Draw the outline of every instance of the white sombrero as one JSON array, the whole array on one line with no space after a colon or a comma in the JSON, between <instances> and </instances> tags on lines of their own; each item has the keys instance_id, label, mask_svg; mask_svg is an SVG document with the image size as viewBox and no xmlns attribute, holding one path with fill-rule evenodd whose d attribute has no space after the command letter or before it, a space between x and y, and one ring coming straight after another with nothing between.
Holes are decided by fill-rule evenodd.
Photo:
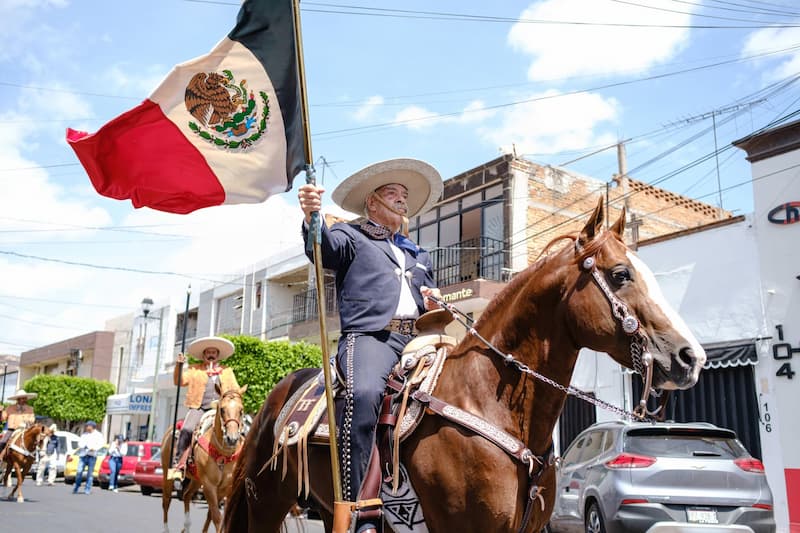
<instances>
[{"instance_id":1,"label":"white sombrero","mask_svg":"<svg viewBox=\"0 0 800 533\"><path fill-rule=\"evenodd\" d=\"M21 398L32 399L37 397L39 393L28 393L23 389L18 389L16 394L8 397L8 400L15 400Z\"/></svg>"},{"instance_id":2,"label":"white sombrero","mask_svg":"<svg viewBox=\"0 0 800 533\"><path fill-rule=\"evenodd\" d=\"M384 161L365 167L344 180L332 193L332 198L335 203L345 210L363 216L364 207L367 196L381 186L393 183L403 184L408 190L408 218L413 217L428 211L439 198L442 192L443 184L439 172L429 164L421 160L406 158L398 158Z\"/></svg>"},{"instance_id":3,"label":"white sombrero","mask_svg":"<svg viewBox=\"0 0 800 533\"><path fill-rule=\"evenodd\" d=\"M196 358L202 359L204 350L208 348L215 348L219 350L219 359L221 360L226 358L233 354L235 350L235 348L232 342L224 338L213 336L198 339L194 341L188 346L187 353Z\"/></svg>"}]
</instances>

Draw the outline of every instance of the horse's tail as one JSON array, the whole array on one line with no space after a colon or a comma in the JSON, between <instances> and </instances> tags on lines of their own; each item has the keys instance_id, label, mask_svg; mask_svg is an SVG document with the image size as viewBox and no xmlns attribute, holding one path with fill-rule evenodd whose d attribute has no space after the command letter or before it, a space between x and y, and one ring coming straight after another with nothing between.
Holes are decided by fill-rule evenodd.
<instances>
[{"instance_id":1,"label":"horse's tail","mask_svg":"<svg viewBox=\"0 0 800 533\"><path fill-rule=\"evenodd\" d=\"M235 466L232 487L226 503L222 526L222 532L234 533L264 530L275 516L267 516L273 509L281 514L280 521L291 506L282 510L278 487L269 486L269 480L275 477L269 467L264 468L273 451L275 438L273 429L277 418L284 404L298 388L319 372L319 369L301 369L283 378L272 390L261 407L246 438L240 457ZM259 519L250 523L255 514L259 515ZM264 520L260 519L263 514Z\"/></svg>"}]
</instances>

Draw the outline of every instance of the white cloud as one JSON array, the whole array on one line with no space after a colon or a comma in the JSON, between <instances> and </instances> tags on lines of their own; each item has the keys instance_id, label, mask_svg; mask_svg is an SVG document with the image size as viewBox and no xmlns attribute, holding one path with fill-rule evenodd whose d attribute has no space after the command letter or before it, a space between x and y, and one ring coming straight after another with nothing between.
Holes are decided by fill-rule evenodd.
<instances>
[{"instance_id":1,"label":"white cloud","mask_svg":"<svg viewBox=\"0 0 800 533\"><path fill-rule=\"evenodd\" d=\"M522 104L503 110L500 126L495 128L482 128L478 131L486 141L508 152L513 144L517 153L543 153L579 149L592 145L614 142L614 134L597 132L602 125L615 123L619 114L619 105L615 99L591 93L581 93L572 95ZM534 98L557 95L559 91L551 90L544 93L530 96Z\"/></svg>"},{"instance_id":2,"label":"white cloud","mask_svg":"<svg viewBox=\"0 0 800 533\"><path fill-rule=\"evenodd\" d=\"M403 123L408 129L419 131L419 130L430 129L437 125L444 124L462 124L483 122L494 115L497 111L489 109L484 109L485 105L483 101L477 100L471 102L459 113L445 116L441 116L437 113L416 105L412 105L404 108L398 112L393 119L394 122Z\"/></svg>"},{"instance_id":3,"label":"white cloud","mask_svg":"<svg viewBox=\"0 0 800 533\"><path fill-rule=\"evenodd\" d=\"M689 30L684 28L639 28L631 27L517 23L510 30L508 40L512 48L532 56L533 61L527 74L530 80L549 80L579 75L612 74L641 72L672 57L688 44ZM641 6L597 0L546 0L532 4L520 15L520 19L529 19L630 24L685 25L691 21L691 15L655 10L643 6L663 7L662 3L652 0L638 0ZM694 6L682 3L680 11L691 11Z\"/></svg>"},{"instance_id":4,"label":"white cloud","mask_svg":"<svg viewBox=\"0 0 800 533\"><path fill-rule=\"evenodd\" d=\"M783 49L795 47L800 40L800 28L766 28L751 33L746 40L741 53L742 56L748 56L765 52L765 51ZM771 69L766 70L764 77L767 81L772 81L800 73L800 50L795 49L775 56L768 56L758 60L761 64L770 61L775 62L777 57L777 65Z\"/></svg>"},{"instance_id":5,"label":"white cloud","mask_svg":"<svg viewBox=\"0 0 800 533\"><path fill-rule=\"evenodd\" d=\"M415 130L430 128L442 120L441 118L436 118L436 113L416 105L412 105L399 110L392 121L400 123L405 123L404 125L410 129Z\"/></svg>"},{"instance_id":6,"label":"white cloud","mask_svg":"<svg viewBox=\"0 0 800 533\"><path fill-rule=\"evenodd\" d=\"M384 104L384 99L381 95L370 96L362 106L358 108L354 114L354 118L358 121L363 121L373 117L376 109Z\"/></svg>"}]
</instances>

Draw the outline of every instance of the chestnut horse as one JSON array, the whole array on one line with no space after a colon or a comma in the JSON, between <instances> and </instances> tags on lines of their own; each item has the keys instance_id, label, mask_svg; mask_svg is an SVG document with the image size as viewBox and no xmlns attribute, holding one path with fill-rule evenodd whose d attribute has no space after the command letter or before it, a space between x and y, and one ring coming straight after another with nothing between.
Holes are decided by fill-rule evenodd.
<instances>
[{"instance_id":1,"label":"chestnut horse","mask_svg":"<svg viewBox=\"0 0 800 533\"><path fill-rule=\"evenodd\" d=\"M490 303L473 329L448 355L432 396L493 425L497 433L517 440L527 452L515 457L488 438L432 412L433 402L417 428L400 446L400 458L417 493L428 532L459 532L540 531L549 519L555 499L555 474L552 461L553 429L562 410L580 348L604 352L627 368L651 367L652 387L681 390L695 385L706 358L704 350L660 293L654 275L623 242L625 211L611 229L605 229L602 197L579 235L555 238L546 248L539 260L514 278ZM316 370L305 369L290 375L276 385L255 419L237 469L223 524L226 533L278 532L285 515L298 498L297 453L288 451L288 473L264 467L274 451L274 425L284 403ZM311 487L306 503L318 508L328 531L332 528L332 488L328 447L310 446L308 454Z\"/></svg>"},{"instance_id":2,"label":"chestnut horse","mask_svg":"<svg viewBox=\"0 0 800 533\"><path fill-rule=\"evenodd\" d=\"M233 469L243 444L244 413L243 396L247 389L247 385L238 389L234 388L223 391L217 390L220 395L214 415L213 424L194 441L192 450L193 458L191 465L187 465L183 491L181 497L184 503L184 526L182 531L188 533L191 524L189 510L192 498L201 487L208 506L207 515L202 531L207 533L211 520L219 533L222 519L220 508L231 489ZM167 476L172 465L169 464L174 433L170 427L162 441L162 466L163 474L162 489L163 531L168 533L168 512L172 497L173 481Z\"/></svg>"},{"instance_id":3,"label":"chestnut horse","mask_svg":"<svg viewBox=\"0 0 800 533\"><path fill-rule=\"evenodd\" d=\"M13 467L16 478L16 485L8 496L8 500L13 500L14 494L17 493L17 502L25 502L21 486L35 459L35 452L43 440L51 435L49 428L39 422L27 428L16 430L7 443L4 459L5 469L2 479L2 485L5 489Z\"/></svg>"}]
</instances>

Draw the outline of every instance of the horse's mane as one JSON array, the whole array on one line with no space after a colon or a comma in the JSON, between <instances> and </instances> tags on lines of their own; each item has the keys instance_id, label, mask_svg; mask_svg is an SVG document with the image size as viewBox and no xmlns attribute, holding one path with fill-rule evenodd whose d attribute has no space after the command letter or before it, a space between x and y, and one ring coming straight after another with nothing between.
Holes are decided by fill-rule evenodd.
<instances>
[{"instance_id":1,"label":"horse's mane","mask_svg":"<svg viewBox=\"0 0 800 533\"><path fill-rule=\"evenodd\" d=\"M505 307L507 299L512 295L516 295L529 280L544 264L548 260L556 255L550 253L552 248L563 241L569 241L570 246L574 246L578 239L578 234L566 234L554 238L545 245L538 255L534 263L515 275L505 288L492 299L482 314L480 320L493 315L498 307ZM587 257L596 254L599 249L603 247L609 238L617 236L611 231L601 231L599 235L583 247L578 254L575 262L581 262ZM556 252L561 252L567 247L561 247Z\"/></svg>"}]
</instances>

